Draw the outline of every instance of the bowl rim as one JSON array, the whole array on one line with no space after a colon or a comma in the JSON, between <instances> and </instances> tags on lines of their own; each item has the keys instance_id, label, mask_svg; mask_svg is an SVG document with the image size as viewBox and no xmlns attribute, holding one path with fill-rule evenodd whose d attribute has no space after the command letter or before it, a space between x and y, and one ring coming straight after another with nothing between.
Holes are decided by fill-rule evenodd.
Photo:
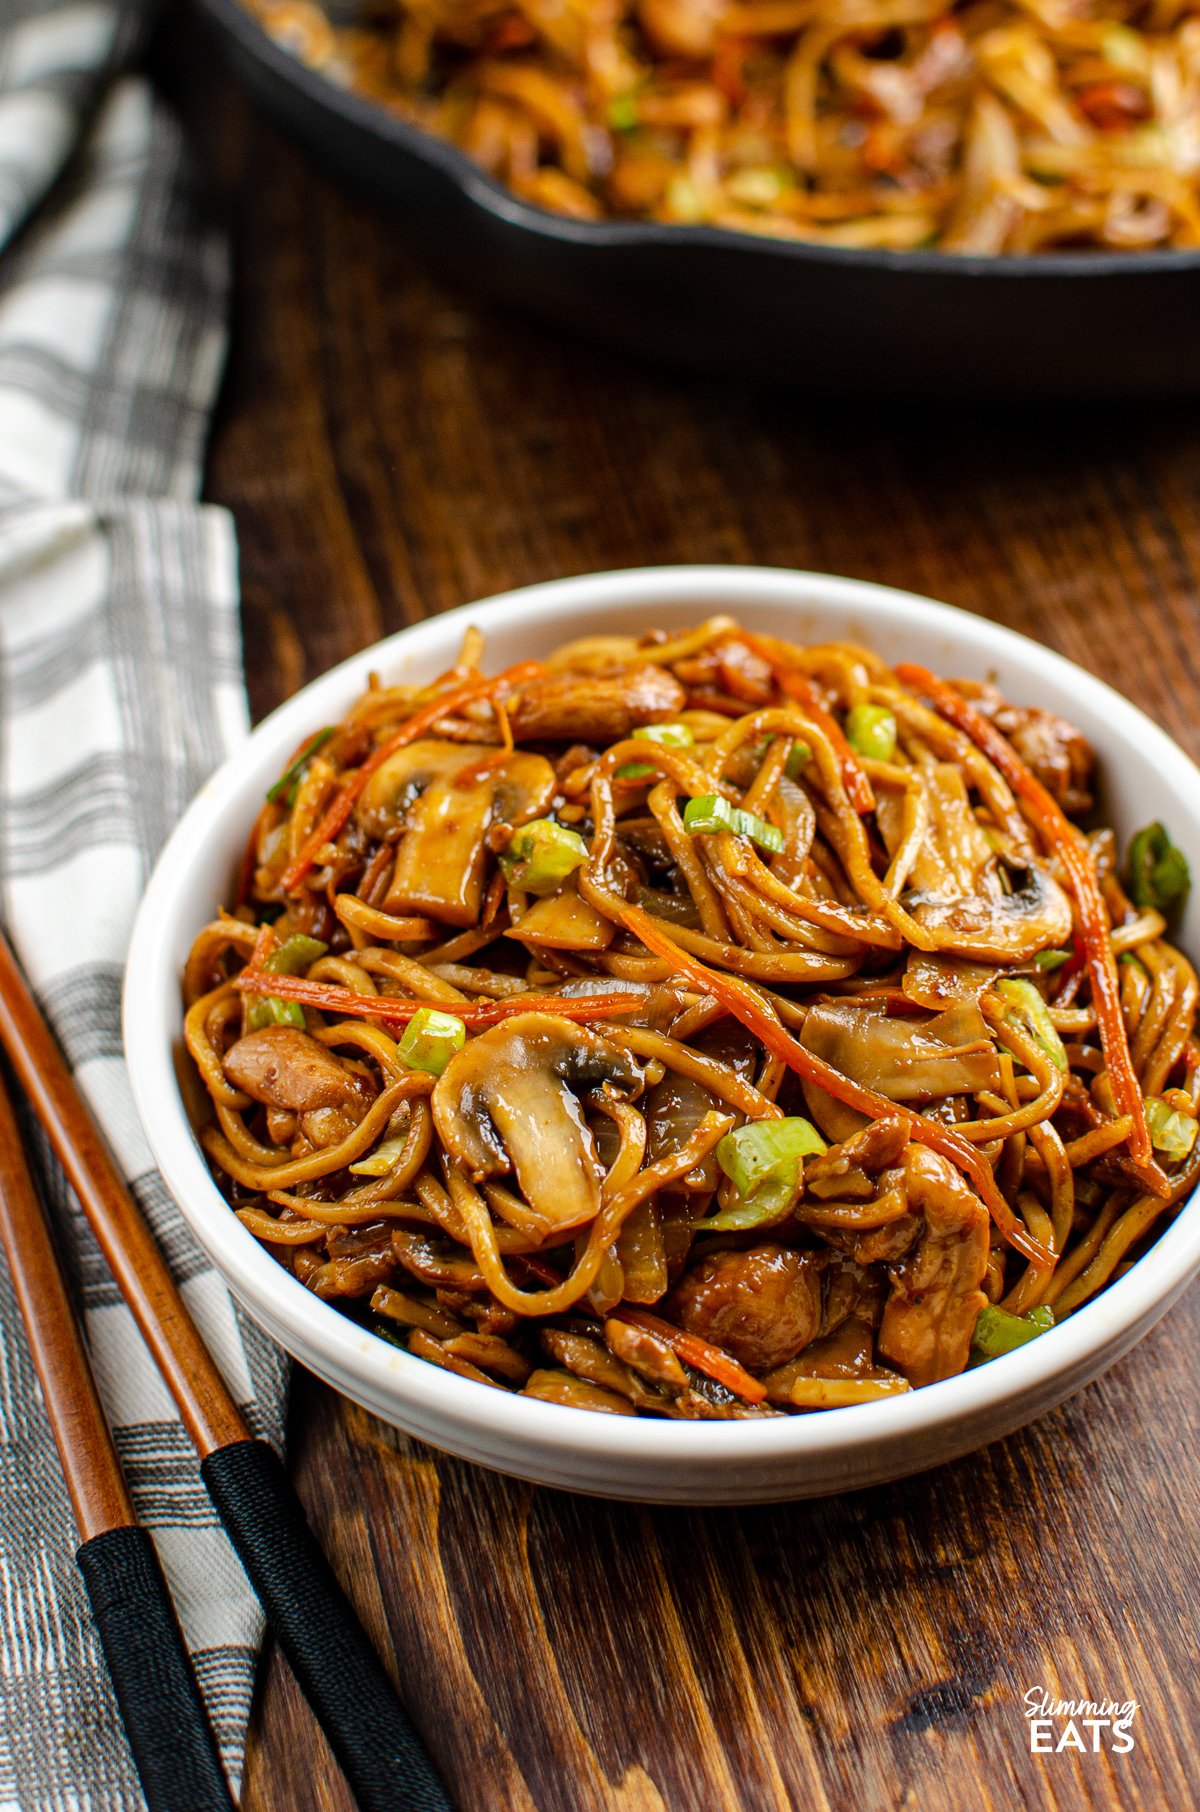
<instances>
[{"instance_id":1,"label":"bowl rim","mask_svg":"<svg viewBox=\"0 0 1200 1812\"><path fill-rule=\"evenodd\" d=\"M1143 252L1052 252L1026 256L851 248L773 238L725 227L616 220L583 221L553 213L517 196L456 147L311 69L273 39L240 0L197 0L200 7L215 24L282 82L302 93L317 110L338 116L344 123L423 162L453 182L467 198L484 211L531 235L588 251L651 246L724 250L819 265L863 267L911 277L935 275L953 280L1059 278L1075 281L1108 276L1182 275L1200 270L1200 248Z\"/></svg>"},{"instance_id":2,"label":"bowl rim","mask_svg":"<svg viewBox=\"0 0 1200 1812\"><path fill-rule=\"evenodd\" d=\"M268 715L200 790L166 843L146 888L131 937L123 995L125 1049L133 1095L154 1158L193 1235L255 1319L287 1330L286 1347L300 1357L319 1351L325 1370L349 1375L374 1403L388 1402L436 1428L488 1430L488 1445L540 1448L553 1458L586 1451L589 1460L695 1467L710 1462L819 1462L851 1446L858 1454L976 1418L982 1427L1005 1406L1066 1376L1089 1377L1134 1341L1200 1266L1200 1187L1186 1200L1145 1257L1068 1320L1000 1360L892 1399L778 1419L698 1423L606 1415L528 1399L463 1379L391 1345L308 1291L235 1218L207 1169L187 1115L175 1068L181 1014L157 1012L158 999L178 1000L179 966L173 953L177 908L209 837L220 829L256 770L265 787L308 731L350 701L371 670L441 652L471 623L487 631L564 615L564 637L585 610L694 604L697 609L769 604L845 609L885 625L904 623L947 638L985 671L1007 652L1065 686L1111 725L1114 742L1140 744L1200 834L1200 809L1182 802L1200 798L1200 767L1137 706L1064 656L988 618L888 586L793 569L731 565L642 567L574 576L525 586L427 618L361 650L311 681Z\"/></svg>"}]
</instances>

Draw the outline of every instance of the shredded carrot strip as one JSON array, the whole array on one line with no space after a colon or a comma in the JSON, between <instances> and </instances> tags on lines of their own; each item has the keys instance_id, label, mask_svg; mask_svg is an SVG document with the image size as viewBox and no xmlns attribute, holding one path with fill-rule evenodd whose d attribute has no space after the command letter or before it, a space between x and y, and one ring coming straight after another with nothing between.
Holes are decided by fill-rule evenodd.
<instances>
[{"instance_id":1,"label":"shredded carrot strip","mask_svg":"<svg viewBox=\"0 0 1200 1812\"><path fill-rule=\"evenodd\" d=\"M908 1125L911 1138L946 1158L968 1177L1006 1241L1040 1266L1054 1267L1056 1256L1029 1233L1001 1194L987 1160L966 1141L947 1128L852 1081L806 1049L790 1035L764 1001L740 980L712 969L688 953L663 930L660 922L638 906L621 903L618 910L622 926L656 954L718 1001L760 1039L764 1046L796 1073L841 1102L874 1119L902 1117Z\"/></svg>"},{"instance_id":2,"label":"shredded carrot strip","mask_svg":"<svg viewBox=\"0 0 1200 1812\"><path fill-rule=\"evenodd\" d=\"M874 811L876 803L872 787L837 721L822 703L816 689L806 674L784 665L768 640L746 632L744 639L771 667L777 684L783 692L803 709L824 732L837 753L843 782L854 809L860 816Z\"/></svg>"},{"instance_id":3,"label":"shredded carrot strip","mask_svg":"<svg viewBox=\"0 0 1200 1812\"><path fill-rule=\"evenodd\" d=\"M952 686L917 664L907 663L895 668L900 682L925 695L943 716L971 739L991 761L1027 808L1048 849L1059 859L1073 889L1080 918L1081 937L1100 1037L1119 1116L1129 1116L1132 1123L1129 1139L1130 1151L1143 1181L1153 1194L1165 1196L1171 1191L1169 1181L1154 1160L1141 1091L1131 1058L1120 1001L1120 986L1111 943L1108 917L1085 842L1060 807L1002 734Z\"/></svg>"},{"instance_id":4,"label":"shredded carrot strip","mask_svg":"<svg viewBox=\"0 0 1200 1812\"><path fill-rule=\"evenodd\" d=\"M766 1388L726 1351L645 1311L622 1304L615 1313L615 1318L657 1335L671 1347L678 1357L715 1380L731 1392L751 1403L761 1403L767 1396Z\"/></svg>"},{"instance_id":5,"label":"shredded carrot strip","mask_svg":"<svg viewBox=\"0 0 1200 1812\"><path fill-rule=\"evenodd\" d=\"M409 718L394 734L372 752L341 786L302 849L281 877L281 884L286 892L296 887L312 865L320 848L339 834L369 779L394 753L414 740L439 720L465 705L495 696L501 691L518 687L542 671L541 662L531 661L517 664L491 679L479 677L464 685L443 694Z\"/></svg>"},{"instance_id":6,"label":"shredded carrot strip","mask_svg":"<svg viewBox=\"0 0 1200 1812\"><path fill-rule=\"evenodd\" d=\"M424 1007L454 1014L468 1026L490 1026L521 1013L542 1012L573 1020L609 1017L641 1010L644 999L627 991L564 998L552 995L513 996L481 1005L455 1002L364 995L342 986L281 975L249 965L234 981L237 991L292 1001L322 1011L403 1024Z\"/></svg>"}]
</instances>

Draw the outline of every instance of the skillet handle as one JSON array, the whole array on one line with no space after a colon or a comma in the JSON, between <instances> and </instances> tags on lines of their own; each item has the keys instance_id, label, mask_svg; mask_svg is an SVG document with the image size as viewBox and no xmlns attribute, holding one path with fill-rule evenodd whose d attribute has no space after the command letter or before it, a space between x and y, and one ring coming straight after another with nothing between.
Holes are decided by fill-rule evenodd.
<instances>
[{"instance_id":1,"label":"skillet handle","mask_svg":"<svg viewBox=\"0 0 1200 1812\"><path fill-rule=\"evenodd\" d=\"M363 1812L451 1812L451 1801L315 1536L294 1488L274 1450L260 1440L233 1442L208 1454L201 1464L202 1476L273 1629L340 1762Z\"/></svg>"}]
</instances>

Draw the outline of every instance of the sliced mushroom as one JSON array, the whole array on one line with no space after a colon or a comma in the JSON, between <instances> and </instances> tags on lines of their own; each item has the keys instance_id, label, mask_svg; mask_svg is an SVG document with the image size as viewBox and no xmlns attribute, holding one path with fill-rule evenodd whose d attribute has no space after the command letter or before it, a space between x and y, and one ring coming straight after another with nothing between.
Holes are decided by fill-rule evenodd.
<instances>
[{"instance_id":1,"label":"sliced mushroom","mask_svg":"<svg viewBox=\"0 0 1200 1812\"><path fill-rule=\"evenodd\" d=\"M800 1036L803 1046L842 1074L896 1102L923 1103L1000 1086L997 1054L989 1030L977 1006L965 1004L924 1022L842 1002L826 1002L812 1007L807 1014Z\"/></svg>"},{"instance_id":2,"label":"sliced mushroom","mask_svg":"<svg viewBox=\"0 0 1200 1812\"><path fill-rule=\"evenodd\" d=\"M969 958L1006 964L1028 961L1040 950L1068 940L1072 922L1070 902L1052 877L1037 864L1026 860L1016 870L995 851L973 813L961 771L950 763L931 764L924 774L930 824L912 867L904 903L914 919L934 938L937 948ZM898 797L887 794L880 799L878 823L890 850L895 848L903 831Z\"/></svg>"},{"instance_id":3,"label":"sliced mushroom","mask_svg":"<svg viewBox=\"0 0 1200 1812\"><path fill-rule=\"evenodd\" d=\"M636 1098L643 1085L642 1073L632 1055L583 1025L539 1013L520 1015L468 1041L439 1078L432 1096L433 1117L441 1143L476 1181L514 1171L524 1199L549 1229L560 1230L585 1224L596 1216L600 1198L600 1171L594 1139L574 1090L607 1084L624 1099Z\"/></svg>"},{"instance_id":4,"label":"sliced mushroom","mask_svg":"<svg viewBox=\"0 0 1200 1812\"><path fill-rule=\"evenodd\" d=\"M518 749L493 768L484 767L498 755L495 747L421 739L398 751L370 778L357 805L358 821L372 837L386 840L402 828L384 909L393 914L423 914L459 927L478 923L486 875L488 830L496 823L519 825L548 810L557 785L552 765L542 757Z\"/></svg>"},{"instance_id":5,"label":"sliced mushroom","mask_svg":"<svg viewBox=\"0 0 1200 1812\"><path fill-rule=\"evenodd\" d=\"M308 1114L323 1109L351 1109L371 1098L366 1078L344 1066L323 1044L297 1028L275 1025L251 1032L236 1042L225 1055L222 1066L229 1081L253 1099L272 1109Z\"/></svg>"},{"instance_id":6,"label":"sliced mushroom","mask_svg":"<svg viewBox=\"0 0 1200 1812\"><path fill-rule=\"evenodd\" d=\"M509 710L512 727L517 739L586 742L602 746L626 738L635 727L670 717L686 705L686 691L670 672L648 662L606 675L575 672L555 673L533 680L521 690Z\"/></svg>"}]
</instances>

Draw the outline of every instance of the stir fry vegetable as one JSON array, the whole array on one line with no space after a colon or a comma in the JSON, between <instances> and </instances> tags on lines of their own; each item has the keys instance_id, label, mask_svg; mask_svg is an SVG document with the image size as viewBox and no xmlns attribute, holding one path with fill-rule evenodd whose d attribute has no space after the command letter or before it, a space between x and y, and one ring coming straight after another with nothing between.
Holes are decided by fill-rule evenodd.
<instances>
[{"instance_id":1,"label":"stir fry vegetable","mask_svg":"<svg viewBox=\"0 0 1200 1812\"><path fill-rule=\"evenodd\" d=\"M327 953L328 946L320 940L301 934L294 934L263 960L263 970L270 975L293 976L300 974ZM298 1003L274 995L266 994L253 1001L247 1009L246 1022L247 1030L256 1030L271 1024L289 1025L303 1030L305 1025L303 1009Z\"/></svg>"},{"instance_id":2,"label":"stir fry vegetable","mask_svg":"<svg viewBox=\"0 0 1200 1812\"><path fill-rule=\"evenodd\" d=\"M540 896L556 892L565 878L587 860L588 846L577 833L548 818L527 824L516 831L508 848L500 857L500 865L510 885Z\"/></svg>"},{"instance_id":3,"label":"stir fry vegetable","mask_svg":"<svg viewBox=\"0 0 1200 1812\"><path fill-rule=\"evenodd\" d=\"M709 794L687 800L683 816L684 827L692 835L716 834L724 831L749 838L765 850L777 852L784 848L784 839L781 830L752 812L733 806L724 796Z\"/></svg>"},{"instance_id":4,"label":"stir fry vegetable","mask_svg":"<svg viewBox=\"0 0 1200 1812\"><path fill-rule=\"evenodd\" d=\"M1047 1306L1034 1308L1024 1315L1013 1315L998 1307L990 1306L980 1310L971 1343L971 1365L984 1363L1014 1351L1054 1326L1053 1310Z\"/></svg>"},{"instance_id":5,"label":"stir fry vegetable","mask_svg":"<svg viewBox=\"0 0 1200 1812\"><path fill-rule=\"evenodd\" d=\"M1185 857L1172 843L1162 823L1154 822L1137 833L1130 843L1127 881L1130 897L1138 905L1162 912L1168 918L1182 908L1190 887L1190 871Z\"/></svg>"}]
</instances>

